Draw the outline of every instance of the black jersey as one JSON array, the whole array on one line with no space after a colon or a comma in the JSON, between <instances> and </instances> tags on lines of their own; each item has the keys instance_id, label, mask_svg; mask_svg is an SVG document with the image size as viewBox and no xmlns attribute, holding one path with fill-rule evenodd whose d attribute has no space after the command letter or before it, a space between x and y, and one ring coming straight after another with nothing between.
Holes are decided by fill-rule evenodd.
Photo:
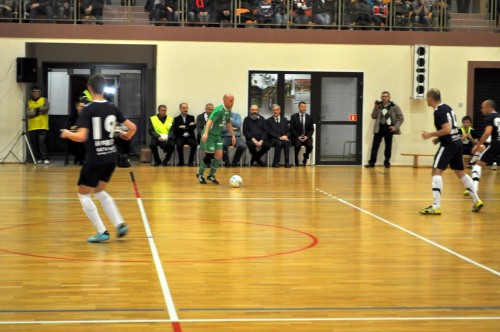
<instances>
[{"instance_id":1,"label":"black jersey","mask_svg":"<svg viewBox=\"0 0 500 332\"><path fill-rule=\"evenodd\" d=\"M449 123L451 127L451 131L449 135L440 136L439 139L440 143L451 143L455 141L462 139L460 133L457 123L456 116L453 110L446 104L442 103L435 108L434 115L434 124L437 131L441 130L444 124Z\"/></svg>"},{"instance_id":2,"label":"black jersey","mask_svg":"<svg viewBox=\"0 0 500 332\"><path fill-rule=\"evenodd\" d=\"M85 143L86 156L85 157L85 163L92 164L104 164L116 162L115 128L117 122L122 123L126 120L124 116L113 103L105 100L101 101L95 101L83 107L81 114L76 122L79 128L88 128L88 137Z\"/></svg>"},{"instance_id":3,"label":"black jersey","mask_svg":"<svg viewBox=\"0 0 500 332\"><path fill-rule=\"evenodd\" d=\"M497 144L500 144L500 138L499 134L500 128L500 113L494 112L490 113L485 119L485 127L492 126L491 141L493 145L493 142L497 142Z\"/></svg>"}]
</instances>

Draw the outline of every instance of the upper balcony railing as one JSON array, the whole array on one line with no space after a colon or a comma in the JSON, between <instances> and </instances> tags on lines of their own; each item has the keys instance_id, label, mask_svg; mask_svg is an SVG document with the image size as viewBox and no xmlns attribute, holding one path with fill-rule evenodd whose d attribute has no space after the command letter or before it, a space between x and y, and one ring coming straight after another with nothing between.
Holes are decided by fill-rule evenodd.
<instances>
[{"instance_id":1,"label":"upper balcony railing","mask_svg":"<svg viewBox=\"0 0 500 332\"><path fill-rule=\"evenodd\" d=\"M171 26L196 27L271 28L290 29L384 30L397 31L465 31L500 32L498 0L476 0L468 10L449 8L445 0L373 0L374 4L369 0L298 0L292 1L274 0L47 0L0 0L0 22L74 24Z\"/></svg>"}]
</instances>

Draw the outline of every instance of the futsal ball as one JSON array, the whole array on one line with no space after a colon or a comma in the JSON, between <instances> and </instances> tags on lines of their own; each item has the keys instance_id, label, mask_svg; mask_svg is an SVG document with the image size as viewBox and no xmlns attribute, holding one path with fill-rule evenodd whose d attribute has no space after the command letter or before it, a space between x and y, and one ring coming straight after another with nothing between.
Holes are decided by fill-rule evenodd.
<instances>
[{"instance_id":1,"label":"futsal ball","mask_svg":"<svg viewBox=\"0 0 500 332\"><path fill-rule=\"evenodd\" d=\"M242 184L242 179L241 177L237 175L233 175L230 180L230 185L233 187L240 187Z\"/></svg>"}]
</instances>

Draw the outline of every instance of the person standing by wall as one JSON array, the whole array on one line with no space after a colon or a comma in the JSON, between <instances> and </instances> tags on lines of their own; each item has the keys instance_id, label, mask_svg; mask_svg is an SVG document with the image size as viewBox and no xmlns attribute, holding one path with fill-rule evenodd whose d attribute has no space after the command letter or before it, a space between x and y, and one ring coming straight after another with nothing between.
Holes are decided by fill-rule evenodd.
<instances>
[{"instance_id":1,"label":"person standing by wall","mask_svg":"<svg viewBox=\"0 0 500 332\"><path fill-rule=\"evenodd\" d=\"M27 119L28 131L28 137L32 146L36 161L37 164L50 164L48 157L47 143L46 144L49 127L49 118L48 113L50 108L50 104L47 98L41 97L41 92L39 86L33 86L31 89L31 98L27 101L26 112L28 120Z\"/></svg>"}]
</instances>

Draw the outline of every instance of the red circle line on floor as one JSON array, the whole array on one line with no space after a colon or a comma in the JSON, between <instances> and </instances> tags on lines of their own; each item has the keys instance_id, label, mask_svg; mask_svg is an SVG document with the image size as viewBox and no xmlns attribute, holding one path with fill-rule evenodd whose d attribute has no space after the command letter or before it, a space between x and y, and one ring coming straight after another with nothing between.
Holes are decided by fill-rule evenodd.
<instances>
[{"instance_id":1,"label":"red circle line on floor","mask_svg":"<svg viewBox=\"0 0 500 332\"><path fill-rule=\"evenodd\" d=\"M197 263L210 262L233 261L266 258L290 254L306 250L312 248L318 243L318 239L314 235L295 229L272 225L268 225L256 223L232 221L198 219L195 221L228 223L275 228L287 231L295 232L309 237L312 241L309 245L294 250L264 255L231 258L188 260L172 260L162 261L165 263ZM91 259L73 258L49 256L17 252L0 248L0 252L17 255L39 258L75 261L96 262L119 263L152 263L152 261L117 260L99 260ZM45 224L51 224L69 222L88 222L88 220L74 220L72 221L59 221L41 222L29 224L25 224L6 227L0 229L2 231L14 228L33 226ZM113 242L104 242L97 244L88 244L91 245L109 245ZM175 219L185 221L195 219Z\"/></svg>"}]
</instances>

